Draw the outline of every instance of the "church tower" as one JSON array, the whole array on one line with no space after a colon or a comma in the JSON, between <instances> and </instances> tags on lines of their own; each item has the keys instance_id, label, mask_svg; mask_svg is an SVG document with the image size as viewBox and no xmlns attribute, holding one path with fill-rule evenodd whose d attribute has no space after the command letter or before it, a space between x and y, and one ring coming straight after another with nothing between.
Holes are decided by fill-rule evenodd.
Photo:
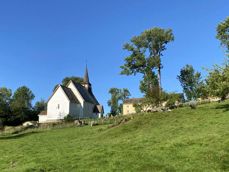
<instances>
[{"instance_id":1,"label":"church tower","mask_svg":"<svg viewBox=\"0 0 229 172\"><path fill-rule=\"evenodd\" d=\"M91 84L89 80L89 77L87 65L86 68L85 73L83 81L83 86L87 89L89 93L92 93L92 89Z\"/></svg>"}]
</instances>

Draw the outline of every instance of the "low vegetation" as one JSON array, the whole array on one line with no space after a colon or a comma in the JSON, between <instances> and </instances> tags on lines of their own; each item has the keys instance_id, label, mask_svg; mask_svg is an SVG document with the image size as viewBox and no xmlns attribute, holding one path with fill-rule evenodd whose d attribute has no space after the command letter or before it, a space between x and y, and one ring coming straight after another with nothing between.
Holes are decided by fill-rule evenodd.
<instances>
[{"instance_id":1,"label":"low vegetation","mask_svg":"<svg viewBox=\"0 0 229 172\"><path fill-rule=\"evenodd\" d=\"M118 116L113 118L109 118L110 122L99 123L103 125L76 127L73 125L59 127L31 129L23 132L11 135L0 136L0 167L1 171L95 171L229 171L229 108L228 101L221 103L212 103L200 105L194 110L189 107L178 108L170 112L150 113L146 113L138 114L128 117L128 120L123 120L124 117ZM115 120L117 125L113 125ZM102 122L101 120L96 122Z\"/></svg>"}]
</instances>

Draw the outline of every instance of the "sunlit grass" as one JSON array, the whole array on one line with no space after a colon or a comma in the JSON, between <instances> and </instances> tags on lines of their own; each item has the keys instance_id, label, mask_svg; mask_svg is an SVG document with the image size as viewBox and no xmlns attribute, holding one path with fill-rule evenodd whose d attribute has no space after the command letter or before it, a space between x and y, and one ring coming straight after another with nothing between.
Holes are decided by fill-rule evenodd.
<instances>
[{"instance_id":1,"label":"sunlit grass","mask_svg":"<svg viewBox=\"0 0 229 172\"><path fill-rule=\"evenodd\" d=\"M31 132L16 135L16 137L6 137L0 139L0 171L99 171L229 171L229 101L221 104L215 103L203 105L199 106L195 111L188 108L180 108L170 112L147 114L139 114L134 116L134 118L126 123L110 128L106 125L100 125L92 127L88 126L82 127L73 127L39 130L31 130Z\"/></svg>"}]
</instances>

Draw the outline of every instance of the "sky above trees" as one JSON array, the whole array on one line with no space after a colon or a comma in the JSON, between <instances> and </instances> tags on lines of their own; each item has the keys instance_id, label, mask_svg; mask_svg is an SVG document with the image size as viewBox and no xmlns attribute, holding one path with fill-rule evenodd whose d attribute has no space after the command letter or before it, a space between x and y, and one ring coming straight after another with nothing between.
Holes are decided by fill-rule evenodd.
<instances>
[{"instance_id":1,"label":"sky above trees","mask_svg":"<svg viewBox=\"0 0 229 172\"><path fill-rule=\"evenodd\" d=\"M122 49L124 43L128 42L133 36L138 35L145 30L154 27L168 28L172 29L175 38L174 42L170 43L162 58L163 69L162 70L162 87L167 91L182 91L180 84L176 77L183 66L187 64L192 64L195 69L201 72L204 77L206 73L201 67L210 67L214 64L221 64L225 57L224 52L220 45L219 41L215 38L217 25L224 20L229 14L229 0L198 0L188 1L176 0L172 2L168 0L162 0L158 1L150 0L128 0L124 1L120 0L110 1L101 0L97 1L72 1L48 0L34 1L24 0L20 1L12 0L10 1L0 1L0 87L4 86L14 90L20 86L25 85L29 87L36 96L35 101L42 98L47 100L51 94L52 90L56 83L61 83L62 79L67 76L83 76L85 70L86 60L88 65L90 78L94 92L98 99L105 107L105 112L109 111L107 104L109 97L108 91L111 87L122 88L128 88L133 97L140 97L139 84L140 76L127 76L119 75L121 70L120 66L124 64L124 57L129 54Z\"/></svg>"}]
</instances>

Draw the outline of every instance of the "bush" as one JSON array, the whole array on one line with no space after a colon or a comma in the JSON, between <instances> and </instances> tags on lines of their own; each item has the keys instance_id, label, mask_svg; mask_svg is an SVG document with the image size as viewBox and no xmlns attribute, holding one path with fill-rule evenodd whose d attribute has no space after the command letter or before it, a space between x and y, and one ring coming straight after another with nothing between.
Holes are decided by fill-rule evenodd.
<instances>
[{"instance_id":1,"label":"bush","mask_svg":"<svg viewBox=\"0 0 229 172\"><path fill-rule=\"evenodd\" d=\"M2 120L0 118L0 130L3 130L4 128L4 126Z\"/></svg>"},{"instance_id":2,"label":"bush","mask_svg":"<svg viewBox=\"0 0 229 172\"><path fill-rule=\"evenodd\" d=\"M171 109L176 108L179 102L179 104L184 101L183 94L177 93L169 93L167 97L168 97L166 104L166 108L167 107Z\"/></svg>"},{"instance_id":3,"label":"bush","mask_svg":"<svg viewBox=\"0 0 229 172\"><path fill-rule=\"evenodd\" d=\"M64 121L67 122L73 122L75 119L72 117L74 116L68 115L64 117Z\"/></svg>"}]
</instances>

